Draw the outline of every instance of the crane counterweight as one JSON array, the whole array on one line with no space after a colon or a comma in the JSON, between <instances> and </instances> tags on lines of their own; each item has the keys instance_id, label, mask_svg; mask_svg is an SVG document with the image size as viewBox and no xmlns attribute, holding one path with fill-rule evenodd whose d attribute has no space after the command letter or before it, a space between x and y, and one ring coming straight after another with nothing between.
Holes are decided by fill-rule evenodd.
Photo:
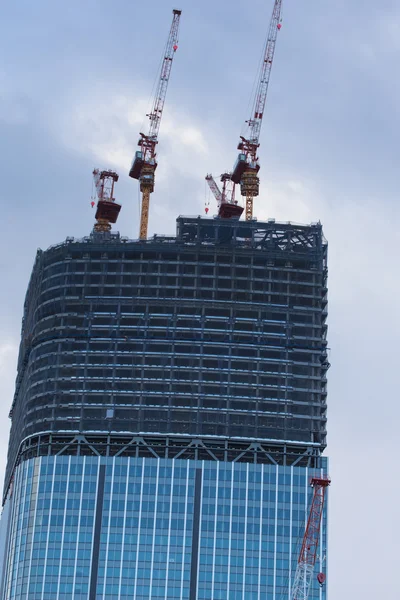
<instances>
[{"instance_id":1,"label":"crane counterweight","mask_svg":"<svg viewBox=\"0 0 400 600\"><path fill-rule=\"evenodd\" d=\"M222 193L211 174L207 174L205 178L218 204L218 216L222 218L239 219L244 210L235 200L235 184L232 185L232 189L228 190L228 185L231 180L231 173L223 173L220 178L222 183Z\"/></svg>"},{"instance_id":2,"label":"crane counterweight","mask_svg":"<svg viewBox=\"0 0 400 600\"><path fill-rule=\"evenodd\" d=\"M114 193L114 186L120 177L116 172L109 170L100 171L99 169L94 169L93 174L94 183L98 200L96 212L95 216L96 220L96 224L94 226L94 231L99 232L107 232L111 230L111 224L116 223L119 213L121 209L121 205L115 202ZM92 201L92 207L94 204Z\"/></svg>"},{"instance_id":3,"label":"crane counterweight","mask_svg":"<svg viewBox=\"0 0 400 600\"><path fill-rule=\"evenodd\" d=\"M135 154L129 173L130 178L139 180L140 184L140 190L142 194L142 201L139 234L139 239L146 239L147 235L149 210L150 198L150 194L154 191L155 179L155 171L157 167L156 154L156 147L158 143L158 135L172 66L173 58L178 48L178 33L180 18L182 11L177 9L173 9L173 18L168 38L156 92L151 112L145 116L149 117L150 124L148 134L140 133L140 138L138 144L140 148Z\"/></svg>"},{"instance_id":4,"label":"crane counterweight","mask_svg":"<svg viewBox=\"0 0 400 600\"><path fill-rule=\"evenodd\" d=\"M274 57L277 34L281 27L281 18L282 0L275 0L269 30L267 41L264 53L261 71L256 92L252 117L247 122L248 128L248 132L246 136L241 136L241 140L238 145L238 149L241 151L233 175L233 181L241 184L241 192L242 196L246 197L246 210L245 217L247 221L253 219L253 199L259 195L259 181L258 172L260 167L258 161L257 152L259 145L260 134L265 107L270 76Z\"/></svg>"},{"instance_id":5,"label":"crane counterweight","mask_svg":"<svg viewBox=\"0 0 400 600\"><path fill-rule=\"evenodd\" d=\"M237 148L240 152L231 174L231 180L234 186L240 184L242 196L246 197L246 207L245 218L250 221L253 217L253 199L259 195L259 179L258 174L260 167L257 154L258 152L261 128L264 114L269 83L278 32L281 28L281 22L282 0L274 0L273 11L269 26L267 41L263 54L261 70L257 83L256 92L254 98L253 107L250 118L246 121L247 129L246 135L240 136L240 140ZM219 216L224 217L223 212L219 211Z\"/></svg>"}]
</instances>

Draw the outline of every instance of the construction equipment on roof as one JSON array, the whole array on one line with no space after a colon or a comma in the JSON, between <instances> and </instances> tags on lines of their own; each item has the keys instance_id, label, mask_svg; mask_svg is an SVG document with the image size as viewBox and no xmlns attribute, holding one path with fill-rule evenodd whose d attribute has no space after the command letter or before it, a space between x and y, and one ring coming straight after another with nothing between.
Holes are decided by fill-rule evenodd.
<instances>
[{"instance_id":1,"label":"construction equipment on roof","mask_svg":"<svg viewBox=\"0 0 400 600\"><path fill-rule=\"evenodd\" d=\"M252 114L247 122L247 134L244 136L240 136L240 141L237 147L240 151L232 173L232 181L241 186L241 194L246 197L246 206L245 217L247 221L253 219L253 198L259 195L259 181L258 172L260 167L257 154L259 145L260 134L265 107L277 36L278 32L281 28L281 18L282 0L274 0L274 4L272 16L270 23L268 36L263 56L263 60L255 95Z\"/></svg>"},{"instance_id":2,"label":"construction equipment on roof","mask_svg":"<svg viewBox=\"0 0 400 600\"><path fill-rule=\"evenodd\" d=\"M157 167L156 154L156 146L158 142L158 136L174 55L178 47L178 33L181 11L173 9L173 18L161 68L156 94L151 112L147 115L150 121L150 125L148 134L140 133L140 138L138 144L140 148L135 154L130 170L129 176L139 180L142 197L140 222L139 239L147 239L150 197L150 194L154 191L155 171Z\"/></svg>"},{"instance_id":3,"label":"construction equipment on roof","mask_svg":"<svg viewBox=\"0 0 400 600\"><path fill-rule=\"evenodd\" d=\"M230 177L234 185L240 184L242 196L246 197L246 205L245 218L250 221L253 217L253 198L259 195L259 181L258 172L260 168L258 156L258 152L261 128L264 114L269 82L273 61L278 31L281 29L282 0L275 0L267 40L262 59L262 64L256 88L251 116L246 122L247 126L246 135L240 137L238 148L240 152ZM226 218L230 214L222 201L219 207L219 217ZM229 198L225 201L229 205Z\"/></svg>"},{"instance_id":4,"label":"construction equipment on roof","mask_svg":"<svg viewBox=\"0 0 400 600\"><path fill-rule=\"evenodd\" d=\"M331 481L327 476L316 477L311 478L311 485L313 488L313 497L310 509L307 523L299 556L292 589L291 600L307 600L310 591L317 555L320 533L321 522L324 506L326 489L330 485ZM318 583L322 586L325 581L325 573L318 573L317 578Z\"/></svg>"},{"instance_id":5,"label":"construction equipment on roof","mask_svg":"<svg viewBox=\"0 0 400 600\"><path fill-rule=\"evenodd\" d=\"M228 218L239 219L244 209L239 205L235 199L235 184L232 184L231 177L231 173L223 173L220 178L222 183L222 192L219 188L212 175L208 173L205 178L218 204L218 215L222 218ZM206 208L206 213L208 212L208 208ZM229 184L231 185L229 190Z\"/></svg>"},{"instance_id":6,"label":"construction equipment on roof","mask_svg":"<svg viewBox=\"0 0 400 600\"><path fill-rule=\"evenodd\" d=\"M116 223L119 213L121 209L121 205L115 202L114 193L114 186L120 177L116 172L109 170L100 171L99 169L94 169L93 174L95 189L98 200L96 214L95 213L96 222L94 226L94 231L99 232L107 232L111 230L111 224ZM92 208L96 202L92 200Z\"/></svg>"},{"instance_id":7,"label":"construction equipment on roof","mask_svg":"<svg viewBox=\"0 0 400 600\"><path fill-rule=\"evenodd\" d=\"M281 20L282 0L274 0L274 4L272 16L270 23L268 36L263 56L263 60L255 95L252 114L247 122L247 134L241 137L238 147L240 151L232 173L232 181L241 186L241 194L246 197L246 207L245 218L250 221L253 217L253 198L259 195L259 181L258 172L260 167L257 155L261 129L274 55L278 31L281 29Z\"/></svg>"}]
</instances>

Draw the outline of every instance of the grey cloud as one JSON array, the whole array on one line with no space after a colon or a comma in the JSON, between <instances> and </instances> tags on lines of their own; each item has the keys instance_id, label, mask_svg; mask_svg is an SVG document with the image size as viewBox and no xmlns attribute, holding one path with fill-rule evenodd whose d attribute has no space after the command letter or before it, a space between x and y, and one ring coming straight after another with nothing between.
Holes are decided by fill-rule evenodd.
<instances>
[{"instance_id":1,"label":"grey cloud","mask_svg":"<svg viewBox=\"0 0 400 600\"><path fill-rule=\"evenodd\" d=\"M399 552L397 430L399 419L397 361L400 326L398 311L398 141L400 134L397 70L400 48L396 37L400 22L400 9L395 1L284 2L284 26L279 38L260 149L262 194L257 201L257 213L283 220L322 220L329 243L330 294L329 343L331 350L328 437L332 479L330 502L329 592L331 597L396 600L395 562ZM161 0L149 4L117 0L112 6L106 1L70 2L61 8L49 0L3 7L4 26L0 47L4 59L0 105L2 208L1 267L3 282L0 321L4 339L17 345L25 290L37 246L46 247L71 235L78 237L90 232L93 216L90 210L91 174L96 158L88 151L82 151L82 139L75 132L66 144L62 131L73 126L73 117L86 93L98 94L149 97L172 9ZM255 0L248 11L239 0L195 3L183 0L182 32L165 110L174 119L193 120L207 142L205 157L187 147L183 164L174 163L179 155L173 138L160 136L160 177L152 200L151 231L173 234L175 215L203 211L204 175L209 170L217 174L234 163L238 134L247 115L248 95L273 2ZM137 189L123 172L116 192L123 205L119 224L122 234L132 236L137 229ZM14 365L7 359L7 377L0 380L3 440L8 434L7 414L11 403ZM134 152L138 131L125 126L120 114L102 124L110 129L110 141L132 142ZM301 183L305 192L289 191L288 181ZM87 119L86 128L100 125Z\"/></svg>"}]
</instances>

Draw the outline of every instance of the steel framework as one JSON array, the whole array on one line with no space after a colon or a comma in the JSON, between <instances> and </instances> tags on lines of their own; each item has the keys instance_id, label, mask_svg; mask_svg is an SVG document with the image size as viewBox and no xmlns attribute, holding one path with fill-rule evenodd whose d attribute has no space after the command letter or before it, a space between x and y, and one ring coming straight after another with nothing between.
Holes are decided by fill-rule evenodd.
<instances>
[{"instance_id":1,"label":"steel framework","mask_svg":"<svg viewBox=\"0 0 400 600\"><path fill-rule=\"evenodd\" d=\"M312 477L311 484L314 490L313 497L308 519L296 570L291 596L292 600L307 600L310 591L317 555L320 533L321 521L324 505L326 489L331 482L328 476L323 477Z\"/></svg>"},{"instance_id":2,"label":"steel framework","mask_svg":"<svg viewBox=\"0 0 400 600\"><path fill-rule=\"evenodd\" d=\"M70 238L44 252L39 250L26 297L15 394L10 413L12 423L6 481L11 479L16 458L27 453L53 453L55 448L73 451L72 437L84 436L78 445L95 447L113 453L115 448L138 446L137 453L167 447L166 438L179 439L186 456L214 455L223 461L228 450L229 460L268 460L267 452L278 464L315 461L326 445L326 371L328 367L326 332L326 269L327 247L320 224L306 226L183 217L177 219L177 236L134 241L103 231L78 241ZM204 440L204 446L191 444L190 440ZM147 444L129 441L142 436Z\"/></svg>"}]
</instances>

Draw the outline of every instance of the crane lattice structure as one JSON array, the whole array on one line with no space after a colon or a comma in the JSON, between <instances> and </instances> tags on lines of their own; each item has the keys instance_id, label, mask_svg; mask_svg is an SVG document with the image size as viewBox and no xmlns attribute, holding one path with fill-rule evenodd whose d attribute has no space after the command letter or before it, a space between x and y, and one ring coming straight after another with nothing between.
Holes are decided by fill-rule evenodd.
<instances>
[{"instance_id":1,"label":"crane lattice structure","mask_svg":"<svg viewBox=\"0 0 400 600\"><path fill-rule=\"evenodd\" d=\"M260 135L273 61L278 32L281 28L282 0L275 0L266 44L263 56L263 61L254 99L253 108L250 119L246 121L247 127L247 132L245 136L240 136L240 141L238 145L240 152L231 177L233 182L241 185L241 194L246 197L246 207L245 218L250 221L253 217L253 198L259 195L259 181L258 172L260 167L257 154L259 146Z\"/></svg>"},{"instance_id":2,"label":"crane lattice structure","mask_svg":"<svg viewBox=\"0 0 400 600\"><path fill-rule=\"evenodd\" d=\"M228 218L239 219L243 211L243 207L239 206L235 198L235 185L231 180L231 173L223 173L220 177L222 184L222 192L211 174L207 174L205 178L209 186L209 187L217 201L218 205L218 215L223 218Z\"/></svg>"},{"instance_id":3,"label":"crane lattice structure","mask_svg":"<svg viewBox=\"0 0 400 600\"><path fill-rule=\"evenodd\" d=\"M139 180L142 197L140 222L139 239L147 239L150 198L150 194L154 191L155 171L157 166L156 155L156 146L158 142L158 137L165 101L174 55L178 47L178 34L181 10L174 9L172 22L166 46L157 88L151 112L147 115L150 121L150 125L148 134L140 133L140 138L138 143L140 150L136 152L129 174L133 178Z\"/></svg>"},{"instance_id":4,"label":"crane lattice structure","mask_svg":"<svg viewBox=\"0 0 400 600\"><path fill-rule=\"evenodd\" d=\"M205 178L209 186L210 190L211 190L219 205L222 203L223 199L223 194L219 188L216 182L211 174L207 174Z\"/></svg>"},{"instance_id":5,"label":"crane lattice structure","mask_svg":"<svg viewBox=\"0 0 400 600\"><path fill-rule=\"evenodd\" d=\"M93 174L94 183L96 191L96 195L98 199L96 212L95 216L96 220L94 227L94 231L99 232L107 232L111 230L111 224L116 222L122 205L115 203L114 192L114 184L118 181L119 177L116 172L109 170L100 171L99 169L94 169ZM92 206L95 204L92 201Z\"/></svg>"},{"instance_id":6,"label":"crane lattice structure","mask_svg":"<svg viewBox=\"0 0 400 600\"><path fill-rule=\"evenodd\" d=\"M316 561L319 541L322 515L324 506L326 489L330 485L331 481L326 475L322 477L312 477L311 482L314 492L306 528L299 556L292 589L291 600L307 600L309 595ZM318 580L321 586L325 579L325 577L322 573L318 575Z\"/></svg>"}]
</instances>

